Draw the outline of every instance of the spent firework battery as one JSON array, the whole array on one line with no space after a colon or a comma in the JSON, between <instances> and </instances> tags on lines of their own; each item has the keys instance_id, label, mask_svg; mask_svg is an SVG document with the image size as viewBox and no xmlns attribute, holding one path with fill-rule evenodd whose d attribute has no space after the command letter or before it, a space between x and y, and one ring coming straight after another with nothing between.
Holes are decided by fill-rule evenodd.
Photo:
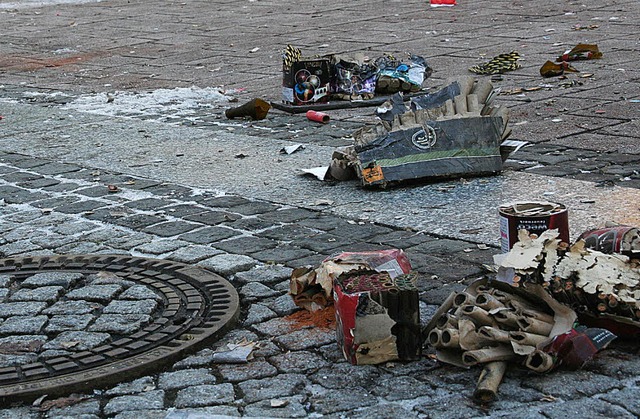
<instances>
[{"instance_id":1,"label":"spent firework battery","mask_svg":"<svg viewBox=\"0 0 640 419\"><path fill-rule=\"evenodd\" d=\"M502 205L498 208L500 219L501 249L504 253L509 251L518 240L518 231L525 228L529 233L538 235L547 230L554 229L558 229L560 240L569 244L568 212L566 207L562 204L543 201L539 202L518 202Z\"/></svg>"},{"instance_id":2,"label":"spent firework battery","mask_svg":"<svg viewBox=\"0 0 640 419\"><path fill-rule=\"evenodd\" d=\"M608 227L586 231L578 238L585 241L585 246L591 249L600 251L607 254L616 253L624 254L630 257L636 257L640 256L640 230L635 227L619 225L612 227Z\"/></svg>"}]
</instances>

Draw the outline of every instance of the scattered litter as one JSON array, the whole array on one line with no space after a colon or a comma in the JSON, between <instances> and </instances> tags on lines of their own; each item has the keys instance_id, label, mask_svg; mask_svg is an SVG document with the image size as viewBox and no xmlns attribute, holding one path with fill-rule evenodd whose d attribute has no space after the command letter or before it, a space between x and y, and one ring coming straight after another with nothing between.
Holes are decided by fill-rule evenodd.
<instances>
[{"instance_id":1,"label":"scattered litter","mask_svg":"<svg viewBox=\"0 0 640 419\"><path fill-rule=\"evenodd\" d=\"M563 75L565 71L568 72L578 72L578 70L576 69L567 62L562 62L558 64L549 60L544 63L540 69L541 76L546 77L552 77L559 76Z\"/></svg>"},{"instance_id":2,"label":"scattered litter","mask_svg":"<svg viewBox=\"0 0 640 419\"><path fill-rule=\"evenodd\" d=\"M435 8L436 7L451 7L456 5L456 0L430 0L430 6Z\"/></svg>"},{"instance_id":3,"label":"scattered litter","mask_svg":"<svg viewBox=\"0 0 640 419\"><path fill-rule=\"evenodd\" d=\"M225 112L225 116L230 119L237 118L243 118L248 117L254 120L261 120L265 118L271 107L270 103L258 98L256 98L238 107L227 109Z\"/></svg>"},{"instance_id":4,"label":"scattered litter","mask_svg":"<svg viewBox=\"0 0 640 419\"><path fill-rule=\"evenodd\" d=\"M254 48L249 51L250 53L254 53L260 50L260 48L258 47L256 47Z\"/></svg>"},{"instance_id":5,"label":"scattered litter","mask_svg":"<svg viewBox=\"0 0 640 419\"><path fill-rule=\"evenodd\" d=\"M597 59L601 58L603 54L599 50L598 46L594 44L579 44L571 49L566 51L560 56L556 60L556 62L563 62L580 60L584 60Z\"/></svg>"},{"instance_id":6,"label":"scattered litter","mask_svg":"<svg viewBox=\"0 0 640 419\"><path fill-rule=\"evenodd\" d=\"M506 54L501 54L493 58L488 62L470 67L469 70L474 73L482 75L490 75L498 73L502 73L515 70L520 68L520 64L517 62L520 57L519 52L513 51Z\"/></svg>"},{"instance_id":7,"label":"scattered litter","mask_svg":"<svg viewBox=\"0 0 640 419\"><path fill-rule=\"evenodd\" d=\"M292 154L305 148L305 146L301 144L294 144L296 145L291 145L283 147L280 151L280 153L285 154Z\"/></svg>"},{"instance_id":8,"label":"scattered litter","mask_svg":"<svg viewBox=\"0 0 640 419\"><path fill-rule=\"evenodd\" d=\"M275 408L281 408L286 406L290 403L289 402L288 400L276 399L271 399L270 402L270 407Z\"/></svg>"},{"instance_id":9,"label":"scattered litter","mask_svg":"<svg viewBox=\"0 0 640 419\"><path fill-rule=\"evenodd\" d=\"M253 358L253 350L257 347L257 343L244 340L234 344L230 343L226 345L226 349L220 349L215 352L212 357L213 362L222 364L227 363L227 364L240 363L246 363Z\"/></svg>"},{"instance_id":10,"label":"scattered litter","mask_svg":"<svg viewBox=\"0 0 640 419\"><path fill-rule=\"evenodd\" d=\"M109 184L111 185L107 185L107 189L109 193L115 193L120 191L120 189L115 185Z\"/></svg>"},{"instance_id":11,"label":"scattered litter","mask_svg":"<svg viewBox=\"0 0 640 419\"><path fill-rule=\"evenodd\" d=\"M59 408L61 409L67 407L72 406L85 400L89 397L86 396L72 395L70 396L51 400L47 400L38 405L38 410L43 412L48 411L53 408Z\"/></svg>"},{"instance_id":12,"label":"scattered litter","mask_svg":"<svg viewBox=\"0 0 640 419\"><path fill-rule=\"evenodd\" d=\"M599 27L599 25L588 25L584 26L579 24L573 25L571 29L576 31L583 30L591 30L598 29Z\"/></svg>"},{"instance_id":13,"label":"scattered litter","mask_svg":"<svg viewBox=\"0 0 640 419\"><path fill-rule=\"evenodd\" d=\"M310 121L319 122L325 124L329 122L331 117L327 114L323 112L313 111L314 110L310 110L306 112L306 116Z\"/></svg>"}]
</instances>

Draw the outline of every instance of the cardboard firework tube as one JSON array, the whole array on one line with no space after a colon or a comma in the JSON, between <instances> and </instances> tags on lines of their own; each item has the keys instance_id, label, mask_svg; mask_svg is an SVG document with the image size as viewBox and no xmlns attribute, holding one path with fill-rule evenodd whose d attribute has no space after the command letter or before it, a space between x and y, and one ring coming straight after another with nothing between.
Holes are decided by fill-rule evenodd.
<instances>
[{"instance_id":1,"label":"cardboard firework tube","mask_svg":"<svg viewBox=\"0 0 640 419\"><path fill-rule=\"evenodd\" d=\"M518 240L518 230L525 229L531 234L539 234L546 230L553 229L558 229L560 240L569 243L568 211L565 205L557 203L543 201L539 202L518 202L501 205L498 209L500 219L501 249L503 253L507 253Z\"/></svg>"},{"instance_id":2,"label":"cardboard firework tube","mask_svg":"<svg viewBox=\"0 0 640 419\"><path fill-rule=\"evenodd\" d=\"M496 342L505 343L509 343L510 339L509 332L494 327L486 326L481 326L478 331L479 334L488 338Z\"/></svg>"},{"instance_id":3,"label":"cardboard firework tube","mask_svg":"<svg viewBox=\"0 0 640 419\"><path fill-rule=\"evenodd\" d=\"M472 350L464 352L462 356L463 363L468 366L473 366L482 363L497 361L509 361L515 359L517 356L511 347L512 346L502 345L501 346Z\"/></svg>"},{"instance_id":4,"label":"cardboard firework tube","mask_svg":"<svg viewBox=\"0 0 640 419\"><path fill-rule=\"evenodd\" d=\"M436 327L438 320L451 309L454 298L456 294L455 292L451 292L447 298L443 303L436 311L431 319L423 329L422 328L423 337L426 338L428 334L432 329Z\"/></svg>"},{"instance_id":5,"label":"cardboard firework tube","mask_svg":"<svg viewBox=\"0 0 640 419\"><path fill-rule=\"evenodd\" d=\"M316 122L325 123L325 124L329 122L331 117L327 114L323 112L313 111L314 110L310 110L306 112L306 118L310 120Z\"/></svg>"},{"instance_id":6,"label":"cardboard firework tube","mask_svg":"<svg viewBox=\"0 0 640 419\"><path fill-rule=\"evenodd\" d=\"M477 306L487 311L489 311L493 309L505 307L503 303L501 302L491 294L484 292L480 292L476 297L476 306Z\"/></svg>"},{"instance_id":7,"label":"cardboard firework tube","mask_svg":"<svg viewBox=\"0 0 640 419\"><path fill-rule=\"evenodd\" d=\"M449 326L456 328L458 327L458 319L450 314L449 313L445 313L437 319L436 326L436 327L440 329L444 329L448 327Z\"/></svg>"},{"instance_id":8,"label":"cardboard firework tube","mask_svg":"<svg viewBox=\"0 0 640 419\"><path fill-rule=\"evenodd\" d=\"M470 318L479 326L492 326L496 324L495 320L491 316L488 312L479 307L472 305L465 305L460 308L460 314L464 314Z\"/></svg>"},{"instance_id":9,"label":"cardboard firework tube","mask_svg":"<svg viewBox=\"0 0 640 419\"><path fill-rule=\"evenodd\" d=\"M536 346L541 343L549 339L549 337L525 332L521 331L513 331L508 333L510 339L517 343L521 345Z\"/></svg>"},{"instance_id":10,"label":"cardboard firework tube","mask_svg":"<svg viewBox=\"0 0 640 419\"><path fill-rule=\"evenodd\" d=\"M548 371L554 367L554 362L552 356L540 350L536 350L528 355L525 361L525 366L530 369L536 372L542 373Z\"/></svg>"},{"instance_id":11,"label":"cardboard firework tube","mask_svg":"<svg viewBox=\"0 0 640 419\"><path fill-rule=\"evenodd\" d=\"M475 297L465 292L459 292L461 293L456 293L454 298L453 301L453 307L457 308L463 306L473 304L475 300Z\"/></svg>"},{"instance_id":12,"label":"cardboard firework tube","mask_svg":"<svg viewBox=\"0 0 640 419\"><path fill-rule=\"evenodd\" d=\"M503 361L493 361L495 362L490 362L485 365L481 373L475 390L473 394L474 400L480 403L488 403L494 401L496 398L498 390L506 370L507 363Z\"/></svg>"},{"instance_id":13,"label":"cardboard firework tube","mask_svg":"<svg viewBox=\"0 0 640 419\"><path fill-rule=\"evenodd\" d=\"M255 120L261 120L265 118L271 106L268 102L258 98L256 98L238 107L234 108L227 109L225 112L225 116L230 119L236 118L240 118L248 116Z\"/></svg>"},{"instance_id":14,"label":"cardboard firework tube","mask_svg":"<svg viewBox=\"0 0 640 419\"><path fill-rule=\"evenodd\" d=\"M525 317L531 318L552 324L554 323L554 316L535 310L523 310L518 313Z\"/></svg>"},{"instance_id":15,"label":"cardboard firework tube","mask_svg":"<svg viewBox=\"0 0 640 419\"><path fill-rule=\"evenodd\" d=\"M457 329L444 329L441 333L440 338L440 342L443 347L450 348L455 348L459 347L459 333Z\"/></svg>"},{"instance_id":16,"label":"cardboard firework tube","mask_svg":"<svg viewBox=\"0 0 640 419\"><path fill-rule=\"evenodd\" d=\"M520 317L517 322L521 330L534 334L548 336L551 331L553 327L553 324L547 323L536 319L525 317Z\"/></svg>"},{"instance_id":17,"label":"cardboard firework tube","mask_svg":"<svg viewBox=\"0 0 640 419\"><path fill-rule=\"evenodd\" d=\"M442 331L438 329L433 329L429 332L428 336L428 340L429 344L433 347L438 348L442 347L442 341L441 337L442 335Z\"/></svg>"},{"instance_id":18,"label":"cardboard firework tube","mask_svg":"<svg viewBox=\"0 0 640 419\"><path fill-rule=\"evenodd\" d=\"M496 321L498 323L506 327L517 329L519 325L518 321L521 317L514 312L509 310L504 310L493 313L493 317Z\"/></svg>"}]
</instances>

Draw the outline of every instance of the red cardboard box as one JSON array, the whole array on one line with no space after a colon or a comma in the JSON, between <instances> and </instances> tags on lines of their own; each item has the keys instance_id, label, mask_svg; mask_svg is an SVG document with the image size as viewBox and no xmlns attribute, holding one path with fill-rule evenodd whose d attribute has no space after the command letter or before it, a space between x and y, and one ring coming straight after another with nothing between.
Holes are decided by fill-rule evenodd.
<instances>
[{"instance_id":1,"label":"red cardboard box","mask_svg":"<svg viewBox=\"0 0 640 419\"><path fill-rule=\"evenodd\" d=\"M346 272L335 279L333 290L337 324L337 342L346 359L354 365L375 364L395 360L414 360L420 357L422 344L420 323L418 293L408 260L403 251L395 249L378 252L366 252L365 258L378 268ZM342 254L347 258L362 258L362 253ZM378 269L381 265L392 269Z\"/></svg>"}]
</instances>

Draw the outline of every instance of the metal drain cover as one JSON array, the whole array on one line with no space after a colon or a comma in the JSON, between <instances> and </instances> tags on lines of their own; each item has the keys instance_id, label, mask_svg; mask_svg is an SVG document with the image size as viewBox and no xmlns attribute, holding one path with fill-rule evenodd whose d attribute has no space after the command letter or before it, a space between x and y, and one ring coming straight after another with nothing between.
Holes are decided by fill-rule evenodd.
<instances>
[{"instance_id":1,"label":"metal drain cover","mask_svg":"<svg viewBox=\"0 0 640 419\"><path fill-rule=\"evenodd\" d=\"M213 342L238 319L240 298L233 286L223 278L203 269L169 261L117 255L81 255L0 259L0 402L5 405L17 399L32 399L44 394L55 396L101 388L156 371Z\"/></svg>"}]
</instances>

